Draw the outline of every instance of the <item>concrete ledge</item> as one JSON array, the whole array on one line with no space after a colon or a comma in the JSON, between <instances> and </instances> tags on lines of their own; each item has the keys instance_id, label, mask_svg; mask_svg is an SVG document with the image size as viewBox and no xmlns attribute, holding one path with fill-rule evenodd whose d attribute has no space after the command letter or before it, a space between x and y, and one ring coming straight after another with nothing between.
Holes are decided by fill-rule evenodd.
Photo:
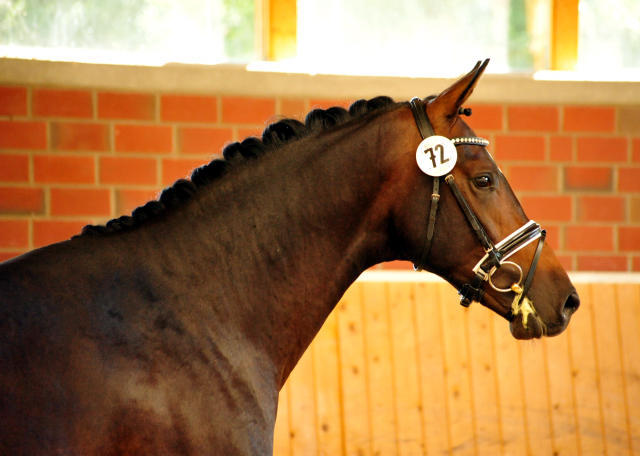
<instances>
[{"instance_id":1,"label":"concrete ledge","mask_svg":"<svg viewBox=\"0 0 640 456\"><path fill-rule=\"evenodd\" d=\"M380 95L388 95L398 100L407 100L415 96L424 96L439 92L451 83L453 79L361 76L317 75L255 71L248 71L245 65L215 65L211 66L174 64L161 67L135 66L42 61L0 58L0 84L85 88L121 91L165 92L298 98L351 99L368 98ZM640 82L541 81L533 79L531 75L501 75L487 74L473 94L473 103L575 104L604 105L640 105Z\"/></svg>"}]
</instances>

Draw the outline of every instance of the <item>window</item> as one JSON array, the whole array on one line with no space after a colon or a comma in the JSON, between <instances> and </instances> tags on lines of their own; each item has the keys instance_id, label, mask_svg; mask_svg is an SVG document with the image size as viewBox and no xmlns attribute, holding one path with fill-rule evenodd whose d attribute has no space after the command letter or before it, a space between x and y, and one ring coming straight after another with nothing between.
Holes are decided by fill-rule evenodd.
<instances>
[{"instance_id":1,"label":"window","mask_svg":"<svg viewBox=\"0 0 640 456\"><path fill-rule=\"evenodd\" d=\"M579 28L578 69L585 71L593 71L612 70L624 72L632 70L640 71L640 0L581 0L579 7Z\"/></svg>"},{"instance_id":2,"label":"window","mask_svg":"<svg viewBox=\"0 0 640 456\"><path fill-rule=\"evenodd\" d=\"M258 57L254 40L254 0L6 0L0 3L0 42L6 56L30 55L41 59L153 64L161 64L172 61L192 63L217 63L236 60L249 61Z\"/></svg>"},{"instance_id":3,"label":"window","mask_svg":"<svg viewBox=\"0 0 640 456\"><path fill-rule=\"evenodd\" d=\"M439 0L298 0L298 57L308 64L315 64L324 68L337 66L355 72L360 68L369 68L380 74L456 75L468 70L469 61L491 57L490 71L495 72L530 71L548 67L549 2L545 0L455 0L443 2Z\"/></svg>"},{"instance_id":4,"label":"window","mask_svg":"<svg viewBox=\"0 0 640 456\"><path fill-rule=\"evenodd\" d=\"M11 57L159 65L169 62L201 63L248 62L273 59L281 61L276 67L286 70L320 73L432 76L455 76L468 69L469 61L491 57L490 72L530 72L547 69L579 69L589 73L605 69L616 74L626 71L640 74L640 0L225 0L0 0L0 55Z\"/></svg>"}]
</instances>

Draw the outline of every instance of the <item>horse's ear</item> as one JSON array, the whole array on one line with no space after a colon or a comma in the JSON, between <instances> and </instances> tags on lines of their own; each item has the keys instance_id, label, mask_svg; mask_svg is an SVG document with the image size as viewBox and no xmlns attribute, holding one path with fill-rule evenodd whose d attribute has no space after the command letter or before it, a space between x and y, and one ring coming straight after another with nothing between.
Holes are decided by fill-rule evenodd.
<instances>
[{"instance_id":1,"label":"horse's ear","mask_svg":"<svg viewBox=\"0 0 640 456\"><path fill-rule=\"evenodd\" d=\"M471 71L437 96L429 105L429 113L433 112L436 118L446 117L450 118L456 115L460 106L468 99L481 76L484 72L489 62L489 58L482 62L479 61Z\"/></svg>"}]
</instances>

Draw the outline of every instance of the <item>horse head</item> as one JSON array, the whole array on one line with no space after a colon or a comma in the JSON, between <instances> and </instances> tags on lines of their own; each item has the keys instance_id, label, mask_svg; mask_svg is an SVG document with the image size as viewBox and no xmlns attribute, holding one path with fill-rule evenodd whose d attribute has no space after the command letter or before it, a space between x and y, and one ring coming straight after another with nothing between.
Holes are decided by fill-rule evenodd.
<instances>
[{"instance_id":1,"label":"horse head","mask_svg":"<svg viewBox=\"0 0 640 456\"><path fill-rule=\"evenodd\" d=\"M461 116L470 112L462 108L488 64L488 59L437 96L411 100L413 115L424 141L415 154L414 149L404 157L410 170L407 198L412 201L409 210L405 207L396 211L396 231L406 236L401 249L403 256L412 261L417 270L425 269L442 277L458 289L464 307L476 301L509 320L512 335L520 340L557 335L565 329L572 315L579 306L579 298L566 272L549 245L544 242L546 234L542 228L526 216L504 175L486 148L488 141L479 138ZM417 157L420 168L414 163Z\"/></svg>"}]
</instances>

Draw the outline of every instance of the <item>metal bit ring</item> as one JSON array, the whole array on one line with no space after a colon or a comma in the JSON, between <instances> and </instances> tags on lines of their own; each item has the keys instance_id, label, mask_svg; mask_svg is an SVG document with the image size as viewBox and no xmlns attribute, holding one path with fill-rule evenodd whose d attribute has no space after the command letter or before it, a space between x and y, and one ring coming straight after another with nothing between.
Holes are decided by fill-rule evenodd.
<instances>
[{"instance_id":1,"label":"metal bit ring","mask_svg":"<svg viewBox=\"0 0 640 456\"><path fill-rule=\"evenodd\" d=\"M491 287L497 291L506 293L512 291L512 287L506 288L499 288L494 285L491 280L492 276L498 268L494 267L489 271L488 277L488 281ZM501 262L501 265L510 264L516 267L520 273L520 277L516 284L517 285L521 285L523 277L523 272L520 266L513 262L509 261Z\"/></svg>"}]
</instances>

